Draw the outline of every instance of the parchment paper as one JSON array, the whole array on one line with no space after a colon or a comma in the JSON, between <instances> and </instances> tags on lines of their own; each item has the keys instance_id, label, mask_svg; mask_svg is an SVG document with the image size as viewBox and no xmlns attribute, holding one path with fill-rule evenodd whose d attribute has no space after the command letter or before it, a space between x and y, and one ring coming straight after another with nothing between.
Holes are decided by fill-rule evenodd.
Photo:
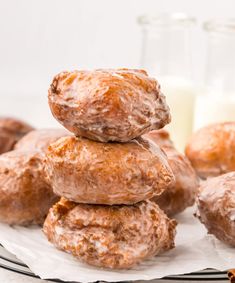
<instances>
[{"instance_id":1,"label":"parchment paper","mask_svg":"<svg viewBox=\"0 0 235 283\"><path fill-rule=\"evenodd\" d=\"M102 281L109 281L148 280L160 278L169 275L174 275L198 271L207 268L214 268L222 271L231 268L235 268L235 249L227 246L218 241L212 236L208 236L205 229L193 215L194 209L190 208L177 217L178 224L176 242L176 248L170 251L145 262L130 270L116 271L106 270L86 265L81 263L70 255L56 249L47 240L39 227L26 228L17 226L11 227L5 224L0 224L0 243L8 250L29 266L32 271L44 279L54 278L69 281L87 282Z\"/></svg>"}]
</instances>

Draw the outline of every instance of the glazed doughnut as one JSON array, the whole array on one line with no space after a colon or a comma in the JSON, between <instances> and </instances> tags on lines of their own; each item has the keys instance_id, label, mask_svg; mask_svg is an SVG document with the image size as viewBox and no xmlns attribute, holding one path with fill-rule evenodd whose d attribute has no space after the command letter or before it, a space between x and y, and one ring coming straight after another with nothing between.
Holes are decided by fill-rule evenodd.
<instances>
[{"instance_id":1,"label":"glazed doughnut","mask_svg":"<svg viewBox=\"0 0 235 283\"><path fill-rule=\"evenodd\" d=\"M0 221L10 224L23 225L38 224L42 224L47 214L49 209L59 198L55 195L50 187L45 180L44 170L44 166L41 159L41 154L37 151L18 151L14 150L3 154L0 157Z\"/></svg>"},{"instance_id":2,"label":"glazed doughnut","mask_svg":"<svg viewBox=\"0 0 235 283\"><path fill-rule=\"evenodd\" d=\"M60 202L55 205L51 208L44 224L43 230L49 241L53 243L57 248L72 254L80 260L91 265L108 268L117 269L129 268L146 259L168 250L174 247L175 228L176 224L175 220L170 220L157 205L149 201L142 202L129 206L122 205L118 206L105 206L99 205L77 204L62 198Z\"/></svg>"},{"instance_id":3,"label":"glazed doughnut","mask_svg":"<svg viewBox=\"0 0 235 283\"><path fill-rule=\"evenodd\" d=\"M153 198L152 200L156 202L159 206L167 215L171 216L181 212L186 208L193 205L195 201L196 194L199 184L197 176L195 172L187 158L176 150L173 143L170 139L169 133L164 130L160 130L156 131L153 131L143 136L153 141L159 145L162 150L166 153L168 160L170 166L175 177L175 182L170 186L160 195Z\"/></svg>"},{"instance_id":4,"label":"glazed doughnut","mask_svg":"<svg viewBox=\"0 0 235 283\"><path fill-rule=\"evenodd\" d=\"M231 172L217 177L211 178L203 182L200 188L197 200L197 204L198 210L196 215L205 226L207 229L209 234L213 234L215 236L220 240L225 243L235 247L235 172Z\"/></svg>"},{"instance_id":5,"label":"glazed doughnut","mask_svg":"<svg viewBox=\"0 0 235 283\"><path fill-rule=\"evenodd\" d=\"M61 124L76 135L103 142L113 141L126 142L131 140L153 129L159 129L170 122L170 117L169 108L165 101L165 96L161 93L160 86L156 80L149 77L145 71L141 70L117 69L101 69L92 71L84 71L62 72L55 77L52 83L48 94L49 104L53 115Z\"/></svg>"},{"instance_id":6,"label":"glazed doughnut","mask_svg":"<svg viewBox=\"0 0 235 283\"><path fill-rule=\"evenodd\" d=\"M30 132L17 142L15 146L14 145L14 149L27 150L32 150L36 149L42 151L46 151L49 145L49 144L54 142L61 137L71 135L67 130L63 129L39 129Z\"/></svg>"},{"instance_id":7,"label":"glazed doughnut","mask_svg":"<svg viewBox=\"0 0 235 283\"><path fill-rule=\"evenodd\" d=\"M0 154L12 150L16 142L24 136L24 135L33 130L33 127L32 127L26 123L17 119L8 117L0 117Z\"/></svg>"},{"instance_id":8,"label":"glazed doughnut","mask_svg":"<svg viewBox=\"0 0 235 283\"><path fill-rule=\"evenodd\" d=\"M186 148L185 152L187 156L191 162L198 175L202 178L217 176L235 170L235 122L226 122L224 123L219 123L210 125L201 129L194 134L191 138Z\"/></svg>"},{"instance_id":9,"label":"glazed doughnut","mask_svg":"<svg viewBox=\"0 0 235 283\"><path fill-rule=\"evenodd\" d=\"M150 198L163 192L174 180L173 174L169 166L165 155L158 146L153 143L145 141L142 139L132 141L128 143L102 143L82 138L72 136L68 136L60 139L56 142L50 145L48 149L46 162L49 181L52 186L55 193L72 201L80 203L113 205L114 204L132 204Z\"/></svg>"}]
</instances>

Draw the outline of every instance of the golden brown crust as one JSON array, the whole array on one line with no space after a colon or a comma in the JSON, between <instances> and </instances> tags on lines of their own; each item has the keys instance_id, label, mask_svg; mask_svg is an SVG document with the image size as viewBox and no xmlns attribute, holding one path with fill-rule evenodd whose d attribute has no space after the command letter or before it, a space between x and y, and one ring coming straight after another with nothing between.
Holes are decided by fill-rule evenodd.
<instances>
[{"instance_id":1,"label":"golden brown crust","mask_svg":"<svg viewBox=\"0 0 235 283\"><path fill-rule=\"evenodd\" d=\"M27 134L15 144L14 149L27 150L34 150L36 149L42 151L46 151L50 143L52 143L64 136L67 136L71 134L66 130L64 129L39 129L30 132Z\"/></svg>"},{"instance_id":2,"label":"golden brown crust","mask_svg":"<svg viewBox=\"0 0 235 283\"><path fill-rule=\"evenodd\" d=\"M186 208L193 205L195 200L196 193L199 185L198 179L193 168L187 158L176 150L171 140L168 132L164 130L160 130L156 131L153 131L143 136L153 141L158 144L161 148L166 153L168 160L170 166L175 177L175 182L170 186L160 195L153 198L152 200L156 202L165 213L170 216L174 215L181 212Z\"/></svg>"},{"instance_id":3,"label":"golden brown crust","mask_svg":"<svg viewBox=\"0 0 235 283\"><path fill-rule=\"evenodd\" d=\"M226 174L225 174L218 177L210 178L206 181L203 182L199 190L199 193L197 199L197 203L198 211L196 215L200 220L206 227L209 233L214 235L220 240L227 244L231 245L235 247L235 172L231 172Z\"/></svg>"},{"instance_id":4,"label":"golden brown crust","mask_svg":"<svg viewBox=\"0 0 235 283\"><path fill-rule=\"evenodd\" d=\"M200 177L204 178L216 176L235 170L235 122L227 122L223 123L219 123L210 125L201 129L194 134L191 138L186 147L185 152L195 170Z\"/></svg>"},{"instance_id":5,"label":"golden brown crust","mask_svg":"<svg viewBox=\"0 0 235 283\"><path fill-rule=\"evenodd\" d=\"M143 70L113 69L101 69L92 71L84 71L62 72L55 77L52 83L48 94L49 104L53 115L59 122L76 135L103 142L112 141L126 142L137 137L146 132L152 129L159 129L170 122L170 117L169 108L166 103L164 95L161 92L160 87L155 79L148 77L147 73Z\"/></svg>"},{"instance_id":6,"label":"golden brown crust","mask_svg":"<svg viewBox=\"0 0 235 283\"><path fill-rule=\"evenodd\" d=\"M106 204L110 205L117 204L132 204L152 197L161 193L174 181L174 177L164 154L157 145L146 142L142 139L137 140L127 143L101 143L82 138L77 138L73 136L60 139L49 146L47 156L47 171L49 179L55 193L68 199L79 203L102 204Z\"/></svg>"},{"instance_id":7,"label":"golden brown crust","mask_svg":"<svg viewBox=\"0 0 235 283\"><path fill-rule=\"evenodd\" d=\"M0 154L12 150L16 142L24 136L24 135L33 130L33 127L32 127L28 124L20 120L14 118L6 117L0 117Z\"/></svg>"},{"instance_id":8,"label":"golden brown crust","mask_svg":"<svg viewBox=\"0 0 235 283\"><path fill-rule=\"evenodd\" d=\"M77 204L62 198L60 202L53 206L50 210L44 225L43 229L49 241L53 243L58 248L72 254L82 261L95 266L117 269L129 268L143 260L154 256L164 251L166 251L174 247L175 228L176 224L175 220L169 220L165 214L161 211L157 205L152 202L148 201L129 206L111 206L97 205Z\"/></svg>"},{"instance_id":9,"label":"golden brown crust","mask_svg":"<svg viewBox=\"0 0 235 283\"><path fill-rule=\"evenodd\" d=\"M24 225L37 224L42 224L50 207L59 199L55 196L50 186L45 182L44 167L41 155L38 151L15 151L17 150L5 153L0 156L0 221L10 224Z\"/></svg>"}]
</instances>

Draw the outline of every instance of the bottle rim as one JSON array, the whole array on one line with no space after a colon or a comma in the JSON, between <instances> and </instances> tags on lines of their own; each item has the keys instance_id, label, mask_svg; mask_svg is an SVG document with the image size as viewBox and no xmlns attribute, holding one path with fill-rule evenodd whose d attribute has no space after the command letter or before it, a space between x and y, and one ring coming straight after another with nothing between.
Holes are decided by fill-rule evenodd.
<instances>
[{"instance_id":1,"label":"bottle rim","mask_svg":"<svg viewBox=\"0 0 235 283\"><path fill-rule=\"evenodd\" d=\"M174 26L190 26L196 24L197 21L195 17L190 16L184 13L164 13L162 14L157 14L153 15L149 14L140 15L137 19L137 21L140 25L147 26L165 27Z\"/></svg>"},{"instance_id":2,"label":"bottle rim","mask_svg":"<svg viewBox=\"0 0 235 283\"><path fill-rule=\"evenodd\" d=\"M227 33L233 33L235 36L235 18L231 18L227 19L212 19L203 23L203 27L205 31L210 32Z\"/></svg>"}]
</instances>

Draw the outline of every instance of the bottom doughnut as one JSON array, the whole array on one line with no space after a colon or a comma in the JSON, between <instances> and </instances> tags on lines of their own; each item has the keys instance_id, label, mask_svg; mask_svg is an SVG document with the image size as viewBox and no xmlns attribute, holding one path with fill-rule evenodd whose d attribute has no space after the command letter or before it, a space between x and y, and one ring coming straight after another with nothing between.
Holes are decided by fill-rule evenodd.
<instances>
[{"instance_id":1,"label":"bottom doughnut","mask_svg":"<svg viewBox=\"0 0 235 283\"><path fill-rule=\"evenodd\" d=\"M49 241L53 243L58 248L72 254L83 262L96 266L114 269L123 269L131 267L145 259L149 258L174 247L174 243L176 220L170 220L156 204L150 201L145 201L132 205L121 205L109 206L99 205L77 204L63 198L51 208L44 224L43 230Z\"/></svg>"}]
</instances>

